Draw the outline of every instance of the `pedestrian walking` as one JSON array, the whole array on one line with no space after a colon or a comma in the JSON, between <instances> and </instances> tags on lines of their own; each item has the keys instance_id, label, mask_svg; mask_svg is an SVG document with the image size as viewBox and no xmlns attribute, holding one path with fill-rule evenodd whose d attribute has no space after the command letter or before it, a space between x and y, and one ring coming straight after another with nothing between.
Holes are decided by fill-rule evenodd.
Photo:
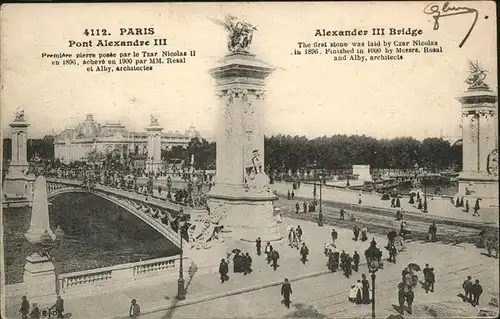
<instances>
[{"instance_id":1,"label":"pedestrian walking","mask_svg":"<svg viewBox=\"0 0 500 319\"><path fill-rule=\"evenodd\" d=\"M474 207L474 212L472 216L480 216L479 213L480 208L479 201L482 199L478 198L477 197Z\"/></svg>"},{"instance_id":2,"label":"pedestrian walking","mask_svg":"<svg viewBox=\"0 0 500 319\"><path fill-rule=\"evenodd\" d=\"M435 279L434 268L430 268L429 277L429 285L428 285L431 292L434 292L434 287Z\"/></svg>"},{"instance_id":3,"label":"pedestrian walking","mask_svg":"<svg viewBox=\"0 0 500 319\"><path fill-rule=\"evenodd\" d=\"M343 249L342 252L340 255L340 267L343 271L345 268L346 259L347 255Z\"/></svg>"},{"instance_id":4,"label":"pedestrian walking","mask_svg":"<svg viewBox=\"0 0 500 319\"><path fill-rule=\"evenodd\" d=\"M361 241L364 242L368 239L367 236L367 229L365 226L361 231Z\"/></svg>"},{"instance_id":5,"label":"pedestrian walking","mask_svg":"<svg viewBox=\"0 0 500 319\"><path fill-rule=\"evenodd\" d=\"M465 203L465 212L468 213L470 209L469 200L466 200Z\"/></svg>"},{"instance_id":6,"label":"pedestrian walking","mask_svg":"<svg viewBox=\"0 0 500 319\"><path fill-rule=\"evenodd\" d=\"M298 225L295 231L296 231L296 235L297 235L299 243L301 240L301 238L303 234L303 232L300 226L301 225Z\"/></svg>"},{"instance_id":7,"label":"pedestrian walking","mask_svg":"<svg viewBox=\"0 0 500 319\"><path fill-rule=\"evenodd\" d=\"M414 299L414 293L412 289L408 289L406 293L406 300L408 307L408 313L411 314L412 314L412 306Z\"/></svg>"},{"instance_id":8,"label":"pedestrian walking","mask_svg":"<svg viewBox=\"0 0 500 319\"><path fill-rule=\"evenodd\" d=\"M391 200L391 208L394 208L395 206L395 197L392 197Z\"/></svg>"},{"instance_id":9,"label":"pedestrian walking","mask_svg":"<svg viewBox=\"0 0 500 319\"><path fill-rule=\"evenodd\" d=\"M479 305L479 301L480 297L483 292L482 286L480 285L479 280L476 279L474 284L473 284L471 289L472 291L473 300L472 305L475 307Z\"/></svg>"},{"instance_id":10,"label":"pedestrian walking","mask_svg":"<svg viewBox=\"0 0 500 319\"><path fill-rule=\"evenodd\" d=\"M399 311L401 315L404 315L405 311L405 304L406 298L405 285L404 283L400 283L398 286L398 295Z\"/></svg>"},{"instance_id":11,"label":"pedestrian walking","mask_svg":"<svg viewBox=\"0 0 500 319\"><path fill-rule=\"evenodd\" d=\"M282 283L281 291L281 295L283 298L282 302L280 303L284 304L287 309L290 307L290 303L291 303L290 297L292 293L292 289L291 285L288 280L288 278L285 278L283 285Z\"/></svg>"},{"instance_id":12,"label":"pedestrian walking","mask_svg":"<svg viewBox=\"0 0 500 319\"><path fill-rule=\"evenodd\" d=\"M336 230L334 229L332 229L331 236L332 245L335 247L337 245L335 244L338 237L338 234Z\"/></svg>"},{"instance_id":13,"label":"pedestrian walking","mask_svg":"<svg viewBox=\"0 0 500 319\"><path fill-rule=\"evenodd\" d=\"M363 303L364 304L369 304L370 302L369 290L370 286L369 282L367 279L365 274L362 274L362 282L361 280L362 285Z\"/></svg>"},{"instance_id":14,"label":"pedestrian walking","mask_svg":"<svg viewBox=\"0 0 500 319\"><path fill-rule=\"evenodd\" d=\"M347 278L349 278L352 273L352 258L348 255L346 256L345 267L345 271L344 273Z\"/></svg>"},{"instance_id":15,"label":"pedestrian walking","mask_svg":"<svg viewBox=\"0 0 500 319\"><path fill-rule=\"evenodd\" d=\"M429 239L430 241L435 242L437 239L437 228L435 222L433 222L429 227Z\"/></svg>"},{"instance_id":16,"label":"pedestrian walking","mask_svg":"<svg viewBox=\"0 0 500 319\"><path fill-rule=\"evenodd\" d=\"M271 254L273 250L273 248L270 244L270 242L267 242L264 252L266 255L268 264L270 264L271 260Z\"/></svg>"},{"instance_id":17,"label":"pedestrian walking","mask_svg":"<svg viewBox=\"0 0 500 319\"><path fill-rule=\"evenodd\" d=\"M353 269L357 272L359 268L358 268L360 260L360 256L357 251L354 251L354 254L352 260L353 258L353 262L354 266Z\"/></svg>"},{"instance_id":18,"label":"pedestrian walking","mask_svg":"<svg viewBox=\"0 0 500 319\"><path fill-rule=\"evenodd\" d=\"M397 194L396 198L395 205L396 208L400 208L401 207L400 198Z\"/></svg>"},{"instance_id":19,"label":"pedestrian walking","mask_svg":"<svg viewBox=\"0 0 500 319\"><path fill-rule=\"evenodd\" d=\"M139 318L140 314L140 307L136 300L137 299L132 299L131 304L129 310L129 317L132 318Z\"/></svg>"},{"instance_id":20,"label":"pedestrian walking","mask_svg":"<svg viewBox=\"0 0 500 319\"><path fill-rule=\"evenodd\" d=\"M37 303L33 303L32 312L31 310L30 317L32 319L40 319L41 317L41 313Z\"/></svg>"},{"instance_id":21,"label":"pedestrian walking","mask_svg":"<svg viewBox=\"0 0 500 319\"><path fill-rule=\"evenodd\" d=\"M334 254L332 251L332 253L328 255L328 259L327 264L328 268L331 272L335 272L334 265L335 261L334 258Z\"/></svg>"},{"instance_id":22,"label":"pedestrian walking","mask_svg":"<svg viewBox=\"0 0 500 319\"><path fill-rule=\"evenodd\" d=\"M257 255L260 256L261 254L261 239L259 236L256 240L256 245Z\"/></svg>"},{"instance_id":23,"label":"pedestrian walking","mask_svg":"<svg viewBox=\"0 0 500 319\"><path fill-rule=\"evenodd\" d=\"M358 204L361 204L362 202L362 195L360 192L358 195Z\"/></svg>"},{"instance_id":24,"label":"pedestrian walking","mask_svg":"<svg viewBox=\"0 0 500 319\"><path fill-rule=\"evenodd\" d=\"M309 253L309 250L305 243L303 243L301 248L300 250L301 260L304 265L305 265L306 261L307 261L307 257Z\"/></svg>"},{"instance_id":25,"label":"pedestrian walking","mask_svg":"<svg viewBox=\"0 0 500 319\"><path fill-rule=\"evenodd\" d=\"M292 189L291 195L291 199L294 200L295 194L295 193Z\"/></svg>"},{"instance_id":26,"label":"pedestrian walking","mask_svg":"<svg viewBox=\"0 0 500 319\"><path fill-rule=\"evenodd\" d=\"M349 291L348 300L353 303L355 303L358 290L358 289L355 284L353 285L351 285L351 287Z\"/></svg>"},{"instance_id":27,"label":"pedestrian walking","mask_svg":"<svg viewBox=\"0 0 500 319\"><path fill-rule=\"evenodd\" d=\"M279 268L278 261L280 256L279 255L278 251L274 250L273 250L271 254L272 264L272 266L274 270L275 272L278 266Z\"/></svg>"},{"instance_id":28,"label":"pedestrian walking","mask_svg":"<svg viewBox=\"0 0 500 319\"><path fill-rule=\"evenodd\" d=\"M223 283L229 279L228 274L227 276L229 268L227 262L223 259L222 258L219 267L219 271L221 282L222 283Z\"/></svg>"},{"instance_id":29,"label":"pedestrian walking","mask_svg":"<svg viewBox=\"0 0 500 319\"><path fill-rule=\"evenodd\" d=\"M307 213L307 203L305 200L303 203L303 213Z\"/></svg>"},{"instance_id":30,"label":"pedestrian walking","mask_svg":"<svg viewBox=\"0 0 500 319\"><path fill-rule=\"evenodd\" d=\"M393 263L396 264L396 258L397 250L394 244L395 243L391 243L388 247L389 254L389 258L388 261Z\"/></svg>"},{"instance_id":31,"label":"pedestrian walking","mask_svg":"<svg viewBox=\"0 0 500 319\"><path fill-rule=\"evenodd\" d=\"M468 276L466 280L463 282L462 287L464 290L464 302L473 302L472 293L472 285L473 287L472 277L470 276Z\"/></svg>"},{"instance_id":32,"label":"pedestrian walking","mask_svg":"<svg viewBox=\"0 0 500 319\"><path fill-rule=\"evenodd\" d=\"M357 241L359 236L360 230L360 229L356 224L353 229L354 237L354 241Z\"/></svg>"},{"instance_id":33,"label":"pedestrian walking","mask_svg":"<svg viewBox=\"0 0 500 319\"><path fill-rule=\"evenodd\" d=\"M431 269L429 268L429 264L426 264L424 270L423 268L424 282L426 292L427 294L430 286L430 273Z\"/></svg>"},{"instance_id":34,"label":"pedestrian walking","mask_svg":"<svg viewBox=\"0 0 500 319\"><path fill-rule=\"evenodd\" d=\"M291 194L289 189L287 192L287 199L290 200L291 200Z\"/></svg>"},{"instance_id":35,"label":"pedestrian walking","mask_svg":"<svg viewBox=\"0 0 500 319\"><path fill-rule=\"evenodd\" d=\"M55 303L53 307L55 308L57 314L57 318L60 319L60 318L64 318L63 311L64 313L64 301L60 295L58 295Z\"/></svg>"},{"instance_id":36,"label":"pedestrian walking","mask_svg":"<svg viewBox=\"0 0 500 319\"><path fill-rule=\"evenodd\" d=\"M21 318L23 319L27 319L28 317L30 306L30 305L28 301L26 296L22 296L22 301L20 309L19 308L19 313L21 313Z\"/></svg>"},{"instance_id":37,"label":"pedestrian walking","mask_svg":"<svg viewBox=\"0 0 500 319\"><path fill-rule=\"evenodd\" d=\"M252 267L252 259L248 252L244 255L245 262L245 266L244 275L250 274L253 271L251 267Z\"/></svg>"},{"instance_id":38,"label":"pedestrian walking","mask_svg":"<svg viewBox=\"0 0 500 319\"><path fill-rule=\"evenodd\" d=\"M340 220L345 220L345 211L342 207L340 210Z\"/></svg>"},{"instance_id":39,"label":"pedestrian walking","mask_svg":"<svg viewBox=\"0 0 500 319\"><path fill-rule=\"evenodd\" d=\"M300 206L299 202L297 202L295 206L296 210L296 214L299 214Z\"/></svg>"}]
</instances>

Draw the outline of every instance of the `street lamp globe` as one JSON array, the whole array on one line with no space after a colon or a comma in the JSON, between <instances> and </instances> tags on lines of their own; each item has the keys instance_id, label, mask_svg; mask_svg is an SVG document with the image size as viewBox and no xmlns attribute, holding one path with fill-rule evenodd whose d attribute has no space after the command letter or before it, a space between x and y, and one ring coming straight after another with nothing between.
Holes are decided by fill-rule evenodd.
<instances>
[{"instance_id":1,"label":"street lamp globe","mask_svg":"<svg viewBox=\"0 0 500 319\"><path fill-rule=\"evenodd\" d=\"M369 271L373 273L377 271L380 267L381 266L381 262L382 252L376 246L377 244L374 238L373 238L370 244L370 247L365 251L365 255Z\"/></svg>"}]
</instances>

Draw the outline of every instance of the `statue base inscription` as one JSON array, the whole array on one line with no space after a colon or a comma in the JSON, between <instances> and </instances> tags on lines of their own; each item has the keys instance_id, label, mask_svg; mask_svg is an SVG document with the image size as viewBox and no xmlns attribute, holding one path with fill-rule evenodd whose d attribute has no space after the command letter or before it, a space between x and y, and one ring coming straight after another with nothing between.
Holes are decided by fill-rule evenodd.
<instances>
[{"instance_id":1,"label":"statue base inscription","mask_svg":"<svg viewBox=\"0 0 500 319\"><path fill-rule=\"evenodd\" d=\"M28 163L24 164L13 164L9 167L9 171L4 180L3 189L4 198L3 203L3 207L19 207L32 206L32 191L35 178L32 174L27 174L28 168Z\"/></svg>"}]
</instances>

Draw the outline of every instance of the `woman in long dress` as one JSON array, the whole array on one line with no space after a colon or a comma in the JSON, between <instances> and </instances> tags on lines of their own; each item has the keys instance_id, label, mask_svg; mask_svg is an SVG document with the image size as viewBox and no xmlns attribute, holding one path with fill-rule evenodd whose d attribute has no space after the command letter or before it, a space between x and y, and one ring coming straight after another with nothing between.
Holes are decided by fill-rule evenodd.
<instances>
[{"instance_id":1,"label":"woman in long dress","mask_svg":"<svg viewBox=\"0 0 500 319\"><path fill-rule=\"evenodd\" d=\"M356 304L358 304L358 305L363 303L362 292L363 285L362 284L360 280L357 280L356 287L357 291L356 296Z\"/></svg>"}]
</instances>

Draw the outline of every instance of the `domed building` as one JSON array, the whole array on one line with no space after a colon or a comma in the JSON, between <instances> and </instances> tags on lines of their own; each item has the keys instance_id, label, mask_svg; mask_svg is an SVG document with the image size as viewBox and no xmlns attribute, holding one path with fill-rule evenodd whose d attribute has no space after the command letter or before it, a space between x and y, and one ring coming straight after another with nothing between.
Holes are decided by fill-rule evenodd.
<instances>
[{"instance_id":1,"label":"domed building","mask_svg":"<svg viewBox=\"0 0 500 319\"><path fill-rule=\"evenodd\" d=\"M146 131L140 132L131 132L127 130L125 126L119 122L107 122L103 125L95 121L92 114L87 114L85 120L73 128L66 129L57 135L54 143L55 157L66 163L79 160L84 160L89 152L93 150L106 154L113 153L146 156L148 149L148 134ZM187 146L193 137L200 137L199 133L192 124L191 127L183 134L178 131L169 131L161 133L161 149L169 149L174 146Z\"/></svg>"}]
</instances>

